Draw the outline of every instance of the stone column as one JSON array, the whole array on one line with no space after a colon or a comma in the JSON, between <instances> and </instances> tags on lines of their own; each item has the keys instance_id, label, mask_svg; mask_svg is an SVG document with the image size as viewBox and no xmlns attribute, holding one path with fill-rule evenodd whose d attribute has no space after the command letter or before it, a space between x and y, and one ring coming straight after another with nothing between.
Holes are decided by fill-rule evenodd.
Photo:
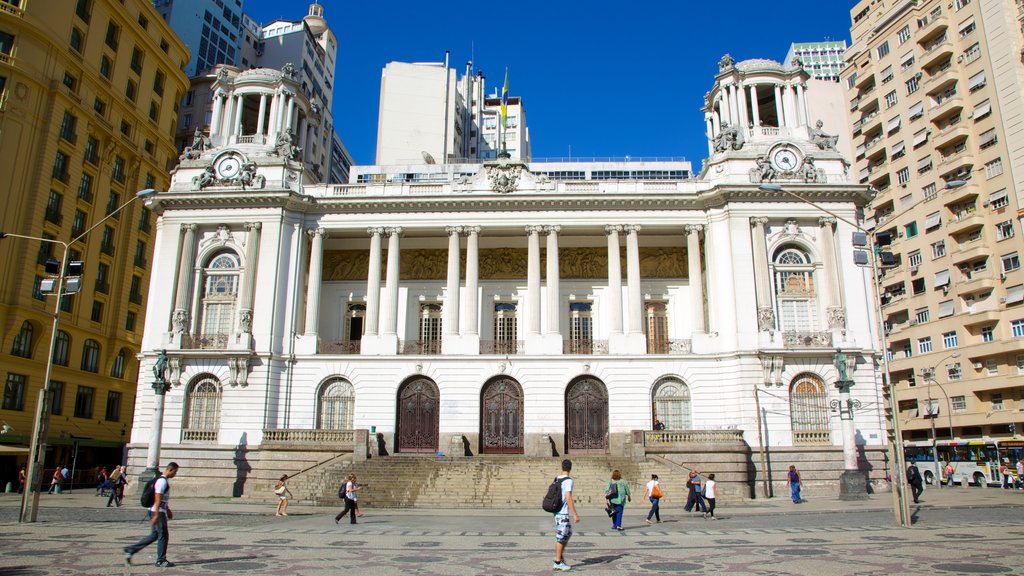
<instances>
[{"instance_id":1,"label":"stone column","mask_svg":"<svg viewBox=\"0 0 1024 576\"><path fill-rule=\"evenodd\" d=\"M560 278L559 263L558 240L557 236L561 226L544 226L547 237L546 268L547 272L547 334L554 336L561 342L560 323Z\"/></svg>"},{"instance_id":2,"label":"stone column","mask_svg":"<svg viewBox=\"0 0 1024 576\"><path fill-rule=\"evenodd\" d=\"M399 290L400 258L400 236L402 231L400 227L385 228L385 233L389 236L385 284L386 302L384 307L383 322L381 332L382 336L393 336L397 339L397 317Z\"/></svg>"},{"instance_id":3,"label":"stone column","mask_svg":"<svg viewBox=\"0 0 1024 576\"><path fill-rule=\"evenodd\" d=\"M282 129L291 129L293 133L297 135L296 132L296 127L294 123L293 117L295 112L295 99L294 95L289 94L287 106L286 119L286 124Z\"/></svg>"},{"instance_id":4,"label":"stone column","mask_svg":"<svg viewBox=\"0 0 1024 576\"><path fill-rule=\"evenodd\" d=\"M760 126L760 119L758 105L757 87L753 84L749 86L751 107L753 125L756 128Z\"/></svg>"},{"instance_id":5,"label":"stone column","mask_svg":"<svg viewBox=\"0 0 1024 576\"><path fill-rule=\"evenodd\" d=\"M868 476L866 472L859 469L858 464L854 410L861 407L861 401L851 398L851 388L855 384L851 376L855 366L855 357L847 358L841 349L837 349L834 359L838 377L835 384L839 394L839 399L832 399L829 403L831 410L839 412L842 436L844 460L844 471L840 478L840 500L860 500L868 498L867 489Z\"/></svg>"},{"instance_id":6,"label":"stone column","mask_svg":"<svg viewBox=\"0 0 1024 576\"><path fill-rule=\"evenodd\" d=\"M235 108L235 115L232 124L232 134L236 136L242 136L242 124L241 124L244 108L244 95L236 95L237 100Z\"/></svg>"},{"instance_id":7,"label":"stone column","mask_svg":"<svg viewBox=\"0 0 1024 576\"><path fill-rule=\"evenodd\" d=\"M197 228L197 224L182 224L181 229L183 233L176 287L175 307L172 316L172 333L179 337L189 332L191 328L190 316L191 302L190 288L195 259L195 236Z\"/></svg>"},{"instance_id":8,"label":"stone column","mask_svg":"<svg viewBox=\"0 0 1024 576\"><path fill-rule=\"evenodd\" d=\"M622 293L619 231L624 230L622 225L609 225L604 228L607 234L608 281L609 285L608 294L609 327L610 339L617 335L621 336L623 332Z\"/></svg>"},{"instance_id":9,"label":"stone column","mask_svg":"<svg viewBox=\"0 0 1024 576\"><path fill-rule=\"evenodd\" d=\"M727 123L732 124L728 94L728 86L723 86L722 89L720 103L721 124Z\"/></svg>"},{"instance_id":10,"label":"stone column","mask_svg":"<svg viewBox=\"0 0 1024 576\"><path fill-rule=\"evenodd\" d=\"M791 85L784 85L784 105L786 106L787 124L792 128L797 126L800 124L797 113L795 102L795 88Z\"/></svg>"},{"instance_id":11,"label":"stone column","mask_svg":"<svg viewBox=\"0 0 1024 576\"><path fill-rule=\"evenodd\" d=\"M482 229L478 226L468 226L463 229L468 235L466 252L465 289L465 301L462 336L477 337L477 343L475 348L479 353L479 337L478 322L479 306L478 302L479 258L479 234Z\"/></svg>"},{"instance_id":12,"label":"stone column","mask_svg":"<svg viewBox=\"0 0 1024 576\"><path fill-rule=\"evenodd\" d=\"M821 232L821 251L823 263L823 272L825 276L824 289L824 298L826 306L826 313L829 330L833 331L835 337L844 338L846 329L846 316L842 292L839 263L836 256L834 230L837 220L833 217L819 217L818 222Z\"/></svg>"},{"instance_id":13,"label":"stone column","mask_svg":"<svg viewBox=\"0 0 1024 576\"><path fill-rule=\"evenodd\" d=\"M713 128L713 132L715 136L720 132L721 128L721 121L720 110L713 110L711 118ZM713 143L709 144L709 145L713 151Z\"/></svg>"},{"instance_id":14,"label":"stone column","mask_svg":"<svg viewBox=\"0 0 1024 576\"><path fill-rule=\"evenodd\" d=\"M736 87L735 91L738 102L739 116L739 120L742 128L746 136L746 130L750 124L746 106L746 95L742 85L741 84Z\"/></svg>"},{"instance_id":15,"label":"stone column","mask_svg":"<svg viewBox=\"0 0 1024 576\"><path fill-rule=\"evenodd\" d=\"M267 93L261 93L260 96L259 108L257 122L256 135L260 136L264 135L266 109L267 103Z\"/></svg>"},{"instance_id":16,"label":"stone column","mask_svg":"<svg viewBox=\"0 0 1024 576\"><path fill-rule=\"evenodd\" d=\"M459 226L450 226L445 228L449 236L446 297L443 306L443 337L448 338L459 334L460 269L460 238L463 228Z\"/></svg>"},{"instance_id":17,"label":"stone column","mask_svg":"<svg viewBox=\"0 0 1024 576\"><path fill-rule=\"evenodd\" d=\"M300 118L297 122L299 125L298 133L299 141L299 145L302 150L302 158L304 162L307 159L309 151L309 147L307 144L309 137L309 125L308 118L302 118L300 114Z\"/></svg>"},{"instance_id":18,"label":"stone column","mask_svg":"<svg viewBox=\"0 0 1024 576\"><path fill-rule=\"evenodd\" d=\"M307 292L305 334L308 338L318 338L320 298L322 279L323 242L327 234L325 228L307 229L308 234L312 240L309 263Z\"/></svg>"},{"instance_id":19,"label":"stone column","mask_svg":"<svg viewBox=\"0 0 1024 576\"><path fill-rule=\"evenodd\" d=\"M633 334L643 334L642 311L642 299L638 237L639 225L628 225L623 228L627 234L626 240L627 248L627 285L628 303L627 307L628 321L628 333Z\"/></svg>"},{"instance_id":20,"label":"stone column","mask_svg":"<svg viewBox=\"0 0 1024 576\"><path fill-rule=\"evenodd\" d=\"M269 112L267 116L266 131L265 131L267 138L266 142L271 145L275 144L275 139L277 131L275 123L277 116L279 104L279 95L276 93L271 94Z\"/></svg>"},{"instance_id":21,"label":"stone column","mask_svg":"<svg viewBox=\"0 0 1024 576\"><path fill-rule=\"evenodd\" d=\"M232 121L235 115L236 99L233 94L227 94L225 97L226 101L225 106L226 110L221 123L221 132L223 136L223 141L225 144L229 144L231 139L233 126Z\"/></svg>"},{"instance_id":22,"label":"stone column","mask_svg":"<svg viewBox=\"0 0 1024 576\"><path fill-rule=\"evenodd\" d=\"M685 225L687 237L687 254L688 272L691 295L691 308L693 316L692 329L694 333L706 333L703 275L701 260L700 235L703 231L703 225Z\"/></svg>"},{"instance_id":23,"label":"stone column","mask_svg":"<svg viewBox=\"0 0 1024 576\"><path fill-rule=\"evenodd\" d=\"M378 332L381 285L381 245L384 228L377 227L366 229L371 238L370 242L366 300L366 309L364 339L371 336L376 337Z\"/></svg>"},{"instance_id":24,"label":"stone column","mask_svg":"<svg viewBox=\"0 0 1024 576\"><path fill-rule=\"evenodd\" d=\"M528 334L539 334L541 322L540 289L540 252L539 235L542 227L530 225L525 228L528 234L528 263L527 296L529 304L526 327Z\"/></svg>"},{"instance_id":25,"label":"stone column","mask_svg":"<svg viewBox=\"0 0 1024 576\"><path fill-rule=\"evenodd\" d=\"M775 331L775 316L771 298L771 275L766 239L766 226L769 218L763 217L752 217L750 221L752 228L752 236L754 261L753 265L755 277L755 292L757 303L758 327L759 332L769 332L769 339Z\"/></svg>"},{"instance_id":26,"label":"stone column","mask_svg":"<svg viewBox=\"0 0 1024 576\"><path fill-rule=\"evenodd\" d=\"M710 157L714 152L714 140L715 136L714 123L712 119L713 114L709 112L705 113L706 131L706 135L708 147L708 153Z\"/></svg>"},{"instance_id":27,"label":"stone column","mask_svg":"<svg viewBox=\"0 0 1024 576\"><path fill-rule=\"evenodd\" d=\"M164 418L166 394L171 388L171 384L165 380L163 373L156 375L152 384L155 395L151 423L150 439L147 449L147 461L146 469L140 475L140 481L147 481L159 474L159 463L162 439L162 430Z\"/></svg>"},{"instance_id":28,"label":"stone column","mask_svg":"<svg viewBox=\"0 0 1024 576\"><path fill-rule=\"evenodd\" d=\"M796 114L799 125L808 125L809 123L805 115L806 111L804 104L805 100L804 88L803 84L798 84L795 86Z\"/></svg>"},{"instance_id":29,"label":"stone column","mask_svg":"<svg viewBox=\"0 0 1024 576\"><path fill-rule=\"evenodd\" d=\"M774 85L776 109L779 127L782 127L786 125L784 108L783 104L782 89L781 85Z\"/></svg>"},{"instance_id":30,"label":"stone column","mask_svg":"<svg viewBox=\"0 0 1024 576\"><path fill-rule=\"evenodd\" d=\"M226 95L223 90L219 89L215 93L210 129L210 135L211 141L221 136L222 131L221 124L222 117L224 110L224 99Z\"/></svg>"},{"instance_id":31,"label":"stone column","mask_svg":"<svg viewBox=\"0 0 1024 576\"><path fill-rule=\"evenodd\" d=\"M252 333L254 296L256 283L256 273L260 240L261 222L250 222L243 225L246 231L245 260L245 268L243 277L240 282L239 299L241 306L239 325L239 332L244 335ZM250 347L248 342L244 342L246 348Z\"/></svg>"}]
</instances>

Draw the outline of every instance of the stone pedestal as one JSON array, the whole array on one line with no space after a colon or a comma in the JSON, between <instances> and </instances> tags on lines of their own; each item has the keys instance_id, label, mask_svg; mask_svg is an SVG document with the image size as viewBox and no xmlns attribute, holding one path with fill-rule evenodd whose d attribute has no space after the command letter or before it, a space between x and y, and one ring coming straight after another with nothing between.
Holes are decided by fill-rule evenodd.
<instances>
[{"instance_id":1,"label":"stone pedestal","mask_svg":"<svg viewBox=\"0 0 1024 576\"><path fill-rule=\"evenodd\" d=\"M858 470L845 470L840 477L840 500L863 500L868 498L867 487L867 476L866 472Z\"/></svg>"}]
</instances>

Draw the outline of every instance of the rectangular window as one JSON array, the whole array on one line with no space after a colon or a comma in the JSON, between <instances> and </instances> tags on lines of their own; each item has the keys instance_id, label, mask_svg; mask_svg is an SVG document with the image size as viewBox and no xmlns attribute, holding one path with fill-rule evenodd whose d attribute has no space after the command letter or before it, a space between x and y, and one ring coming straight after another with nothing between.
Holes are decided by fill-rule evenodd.
<instances>
[{"instance_id":1,"label":"rectangular window","mask_svg":"<svg viewBox=\"0 0 1024 576\"><path fill-rule=\"evenodd\" d=\"M62 195L55 191L51 190L49 193L48 200L44 216L45 220L59 225L62 220Z\"/></svg>"},{"instance_id":2,"label":"rectangular window","mask_svg":"<svg viewBox=\"0 0 1024 576\"><path fill-rule=\"evenodd\" d=\"M950 398L951 406L951 410L954 412L962 412L966 410L966 397L962 395L958 396L953 396Z\"/></svg>"},{"instance_id":3,"label":"rectangular window","mask_svg":"<svg viewBox=\"0 0 1024 576\"><path fill-rule=\"evenodd\" d=\"M1018 338L1024 336L1024 320L1015 320L1011 322L1011 333L1013 337Z\"/></svg>"},{"instance_id":4,"label":"rectangular window","mask_svg":"<svg viewBox=\"0 0 1024 576\"><path fill-rule=\"evenodd\" d=\"M876 50L877 58L880 59L888 55L890 51L888 41L886 41L879 45Z\"/></svg>"},{"instance_id":5,"label":"rectangular window","mask_svg":"<svg viewBox=\"0 0 1024 576\"><path fill-rule=\"evenodd\" d=\"M668 354L670 351L670 344L668 333L667 302L662 301L645 302L645 329L647 340L647 352L651 354Z\"/></svg>"},{"instance_id":6,"label":"rectangular window","mask_svg":"<svg viewBox=\"0 0 1024 576\"><path fill-rule=\"evenodd\" d=\"M133 102L135 102L137 97L137 87L136 83L132 80L128 80L126 84L125 93L126 97Z\"/></svg>"},{"instance_id":7,"label":"rectangular window","mask_svg":"<svg viewBox=\"0 0 1024 576\"><path fill-rule=\"evenodd\" d=\"M903 344L903 350L904 358L911 358L913 354L912 349L912 344L908 341Z\"/></svg>"},{"instance_id":8,"label":"rectangular window","mask_svg":"<svg viewBox=\"0 0 1024 576\"><path fill-rule=\"evenodd\" d=\"M906 25L898 31L897 36L899 44L902 45L910 39L911 34L909 25Z\"/></svg>"},{"instance_id":9,"label":"rectangular window","mask_svg":"<svg viewBox=\"0 0 1024 576\"><path fill-rule=\"evenodd\" d=\"M59 150L56 153L52 173L53 178L66 184L69 177L69 157L63 152Z\"/></svg>"},{"instance_id":10,"label":"rectangular window","mask_svg":"<svg viewBox=\"0 0 1024 576\"><path fill-rule=\"evenodd\" d=\"M992 178L1001 175L1003 172L1003 167L1002 162L1000 157L995 160L985 163L985 170L987 178Z\"/></svg>"},{"instance_id":11,"label":"rectangular window","mask_svg":"<svg viewBox=\"0 0 1024 576\"><path fill-rule=\"evenodd\" d=\"M143 52L137 47L133 47L130 63L130 69L137 74L141 74L142 68L143 56Z\"/></svg>"},{"instance_id":12,"label":"rectangular window","mask_svg":"<svg viewBox=\"0 0 1024 576\"><path fill-rule=\"evenodd\" d=\"M154 77L153 90L155 94L163 96L165 79L165 75L161 71L157 70Z\"/></svg>"},{"instance_id":13,"label":"rectangular window","mask_svg":"<svg viewBox=\"0 0 1024 576\"><path fill-rule=\"evenodd\" d=\"M572 302L570 306L568 353L585 354L591 353L593 349L593 341L592 304L588 302Z\"/></svg>"},{"instance_id":14,"label":"rectangular window","mask_svg":"<svg viewBox=\"0 0 1024 576\"><path fill-rule=\"evenodd\" d=\"M442 305L439 303L425 303L420 305L419 334L419 340L422 347L421 353L430 354L435 354L440 353L442 336L442 325L443 321L442 312Z\"/></svg>"},{"instance_id":15,"label":"rectangular window","mask_svg":"<svg viewBox=\"0 0 1024 576\"><path fill-rule=\"evenodd\" d=\"M75 417L92 419L93 405L95 393L95 388L86 386L78 385L76 393L74 415Z\"/></svg>"},{"instance_id":16,"label":"rectangular window","mask_svg":"<svg viewBox=\"0 0 1024 576\"><path fill-rule=\"evenodd\" d=\"M112 74L112 61L105 55L101 57L99 68L99 73L105 78L109 80Z\"/></svg>"},{"instance_id":17,"label":"rectangular window","mask_svg":"<svg viewBox=\"0 0 1024 576\"><path fill-rule=\"evenodd\" d=\"M105 254L113 256L114 252L114 230L109 226L105 226L101 240L100 251Z\"/></svg>"},{"instance_id":18,"label":"rectangular window","mask_svg":"<svg viewBox=\"0 0 1024 576\"><path fill-rule=\"evenodd\" d=\"M913 267L919 266L922 261L922 257L920 251L914 251L908 255L908 264Z\"/></svg>"},{"instance_id":19,"label":"rectangular window","mask_svg":"<svg viewBox=\"0 0 1024 576\"><path fill-rule=\"evenodd\" d=\"M994 341L994 326L986 326L981 329L981 334L983 342L990 342Z\"/></svg>"},{"instance_id":20,"label":"rectangular window","mask_svg":"<svg viewBox=\"0 0 1024 576\"><path fill-rule=\"evenodd\" d=\"M98 301L94 300L92 305L91 314L91 321L101 323L103 315L103 302Z\"/></svg>"},{"instance_id":21,"label":"rectangular window","mask_svg":"<svg viewBox=\"0 0 1024 576\"><path fill-rule=\"evenodd\" d=\"M106 45L116 52L118 48L120 30L118 26L111 21L108 25L105 37L105 41Z\"/></svg>"},{"instance_id":22,"label":"rectangular window","mask_svg":"<svg viewBox=\"0 0 1024 576\"><path fill-rule=\"evenodd\" d=\"M976 23L973 17L961 23L958 29L959 31L959 39L965 39L976 30Z\"/></svg>"},{"instance_id":23,"label":"rectangular window","mask_svg":"<svg viewBox=\"0 0 1024 576\"><path fill-rule=\"evenodd\" d=\"M998 138L995 127L982 133L979 138L979 148L984 149L990 147L998 142Z\"/></svg>"},{"instance_id":24,"label":"rectangular window","mask_svg":"<svg viewBox=\"0 0 1024 576\"><path fill-rule=\"evenodd\" d=\"M918 324L922 324L929 321L930 317L929 309L926 307L917 310L915 314L915 319Z\"/></svg>"},{"instance_id":25,"label":"rectangular window","mask_svg":"<svg viewBox=\"0 0 1024 576\"><path fill-rule=\"evenodd\" d=\"M92 203L92 184L93 180L91 175L83 172L78 191L78 198L88 203Z\"/></svg>"},{"instance_id":26,"label":"rectangular window","mask_svg":"<svg viewBox=\"0 0 1024 576\"><path fill-rule=\"evenodd\" d=\"M890 108L897 104L898 100L897 95L895 91L892 91L885 95L886 108Z\"/></svg>"},{"instance_id":27,"label":"rectangular window","mask_svg":"<svg viewBox=\"0 0 1024 576\"><path fill-rule=\"evenodd\" d=\"M988 359L984 363L986 372L988 376L998 375L998 364L996 360L992 359Z\"/></svg>"},{"instance_id":28,"label":"rectangular window","mask_svg":"<svg viewBox=\"0 0 1024 576\"><path fill-rule=\"evenodd\" d=\"M123 184L125 179L125 159L119 156L115 156L111 177L116 182Z\"/></svg>"},{"instance_id":29,"label":"rectangular window","mask_svg":"<svg viewBox=\"0 0 1024 576\"><path fill-rule=\"evenodd\" d=\"M916 75L905 81L905 85L906 89L908 95L912 94L918 90L920 86L920 77Z\"/></svg>"},{"instance_id":30,"label":"rectangular window","mask_svg":"<svg viewBox=\"0 0 1024 576\"><path fill-rule=\"evenodd\" d=\"M91 13L91 4L92 0L76 0L76 5L75 14L83 21L87 23L90 21Z\"/></svg>"},{"instance_id":31,"label":"rectangular window","mask_svg":"<svg viewBox=\"0 0 1024 576\"><path fill-rule=\"evenodd\" d=\"M932 183L925 186L922 190L925 200L929 200L934 199L937 195L937 188L936 184Z\"/></svg>"},{"instance_id":32,"label":"rectangular window","mask_svg":"<svg viewBox=\"0 0 1024 576\"><path fill-rule=\"evenodd\" d=\"M114 391L109 391L106 404L105 416L104 420L112 422L118 422L120 418L121 406L121 401L122 393Z\"/></svg>"},{"instance_id":33,"label":"rectangular window","mask_svg":"<svg viewBox=\"0 0 1024 576\"><path fill-rule=\"evenodd\" d=\"M1004 410L1003 397L1001 393L992 393L990 398L991 402L991 411L1000 411Z\"/></svg>"},{"instance_id":34,"label":"rectangular window","mask_svg":"<svg viewBox=\"0 0 1024 576\"><path fill-rule=\"evenodd\" d=\"M996 228L997 240L1003 240L1014 236L1013 220L1008 220L996 224Z\"/></svg>"},{"instance_id":35,"label":"rectangular window","mask_svg":"<svg viewBox=\"0 0 1024 576\"><path fill-rule=\"evenodd\" d=\"M51 415L61 415L62 413L64 390L65 387L63 382L50 380L50 390L51 404L50 409Z\"/></svg>"},{"instance_id":36,"label":"rectangular window","mask_svg":"<svg viewBox=\"0 0 1024 576\"><path fill-rule=\"evenodd\" d=\"M894 76L893 70L892 66L888 66L880 73L881 79L881 83L886 83L892 80Z\"/></svg>"},{"instance_id":37,"label":"rectangular window","mask_svg":"<svg viewBox=\"0 0 1024 576\"><path fill-rule=\"evenodd\" d=\"M24 398L27 378L23 375L9 373L6 380L2 407L5 410L13 410L20 411L24 409Z\"/></svg>"},{"instance_id":38,"label":"rectangular window","mask_svg":"<svg viewBox=\"0 0 1024 576\"><path fill-rule=\"evenodd\" d=\"M915 237L918 233L918 229L916 221L908 223L904 227L904 233L906 238L910 238Z\"/></svg>"},{"instance_id":39,"label":"rectangular window","mask_svg":"<svg viewBox=\"0 0 1024 576\"><path fill-rule=\"evenodd\" d=\"M936 242L931 245L932 248L933 258L939 258L945 256L946 252L945 240L941 240Z\"/></svg>"},{"instance_id":40,"label":"rectangular window","mask_svg":"<svg viewBox=\"0 0 1024 576\"><path fill-rule=\"evenodd\" d=\"M920 353L928 353L932 351L932 343L930 337L926 337L918 339L918 345Z\"/></svg>"},{"instance_id":41,"label":"rectangular window","mask_svg":"<svg viewBox=\"0 0 1024 576\"><path fill-rule=\"evenodd\" d=\"M908 167L904 167L897 172L897 179L899 184L903 185L908 183L910 179L910 173Z\"/></svg>"},{"instance_id":42,"label":"rectangular window","mask_svg":"<svg viewBox=\"0 0 1024 576\"><path fill-rule=\"evenodd\" d=\"M951 332L942 333L944 348L949 349L956 348L958 344L958 339L956 330Z\"/></svg>"},{"instance_id":43,"label":"rectangular window","mask_svg":"<svg viewBox=\"0 0 1024 576\"><path fill-rule=\"evenodd\" d=\"M71 236L76 237L82 233L85 229L86 217L86 213L80 210L76 210L71 230Z\"/></svg>"},{"instance_id":44,"label":"rectangular window","mask_svg":"<svg viewBox=\"0 0 1024 576\"><path fill-rule=\"evenodd\" d=\"M1007 273L1019 269L1020 265L1019 257L1017 252L1013 252L1002 256L1001 259L1003 273Z\"/></svg>"},{"instance_id":45,"label":"rectangular window","mask_svg":"<svg viewBox=\"0 0 1024 576\"><path fill-rule=\"evenodd\" d=\"M128 311L126 315L125 326L125 330L129 332L134 332L136 323L136 313L132 311Z\"/></svg>"}]
</instances>

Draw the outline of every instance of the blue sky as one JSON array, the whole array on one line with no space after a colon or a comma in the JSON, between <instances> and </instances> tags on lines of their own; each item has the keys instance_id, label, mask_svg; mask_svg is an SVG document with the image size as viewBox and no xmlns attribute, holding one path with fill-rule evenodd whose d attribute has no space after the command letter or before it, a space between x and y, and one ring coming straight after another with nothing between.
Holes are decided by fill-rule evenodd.
<instances>
[{"instance_id":1,"label":"blue sky","mask_svg":"<svg viewBox=\"0 0 1024 576\"><path fill-rule=\"evenodd\" d=\"M763 57L781 61L791 42L848 39L852 1L802 0L774 3L737 0L726 2L657 1L632 3L521 0L517 2L349 2L321 0L327 20L340 41L333 110L337 127L357 164L371 164L374 160L381 69L389 61L443 61L445 50L451 50L451 62L462 71L470 58L488 78L488 93L501 86L506 65L509 69L510 94L523 97L535 159L565 157L571 151L572 157L686 157L697 171L707 152L701 108L704 93L711 88L718 60L726 51L738 60ZM263 25L277 18L297 20L307 13L308 3L276 0L244 0L244 10Z\"/></svg>"}]
</instances>

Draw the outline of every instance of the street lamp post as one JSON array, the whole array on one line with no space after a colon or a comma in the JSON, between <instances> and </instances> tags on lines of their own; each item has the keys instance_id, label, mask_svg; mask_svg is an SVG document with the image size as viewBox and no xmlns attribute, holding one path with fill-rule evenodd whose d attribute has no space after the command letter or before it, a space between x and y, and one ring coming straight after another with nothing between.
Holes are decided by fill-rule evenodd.
<instances>
[{"instance_id":1,"label":"street lamp post","mask_svg":"<svg viewBox=\"0 0 1024 576\"><path fill-rule=\"evenodd\" d=\"M905 459L894 388L891 380L887 350L888 346L884 328L884 322L878 290L878 256L874 249L868 250L871 273L872 298L877 331L880 340L884 377L884 385L887 390L889 409L892 415L889 420L892 430L893 438L891 445L894 460L892 474L895 485L894 496L894 504L896 518L902 527L910 526L912 522L909 507L904 467ZM773 192L782 192L831 216L873 239L875 233L842 216L777 184L765 183L758 186L761 190Z\"/></svg>"},{"instance_id":2,"label":"street lamp post","mask_svg":"<svg viewBox=\"0 0 1024 576\"><path fill-rule=\"evenodd\" d=\"M949 432L950 440L953 440L953 432L951 410L951 405L948 395L935 378L935 371L938 365L948 359L954 359L960 356L960 352L955 352L938 361L934 367L930 368L930 371L922 375L928 384L928 397L931 434L932 453L934 462L935 479L940 489L942 485L937 448L937 444L934 406L932 403L931 384L937 385L942 392L946 400L947 406L947 414L949 421Z\"/></svg>"},{"instance_id":3,"label":"street lamp post","mask_svg":"<svg viewBox=\"0 0 1024 576\"><path fill-rule=\"evenodd\" d=\"M61 300L63 296L69 248L107 220L138 199L148 197L156 192L152 189L144 189L77 236L66 243L60 240L37 237L4 232L0 232L0 239L11 238L19 238L61 245L63 249L55 290L56 302L53 315L52 328L43 386L40 391L34 422L29 454L30 461L27 470L26 488L23 493L18 522L35 522L37 519L43 467L45 462L49 427L49 412L50 382L53 365L53 354L58 330Z\"/></svg>"}]
</instances>

